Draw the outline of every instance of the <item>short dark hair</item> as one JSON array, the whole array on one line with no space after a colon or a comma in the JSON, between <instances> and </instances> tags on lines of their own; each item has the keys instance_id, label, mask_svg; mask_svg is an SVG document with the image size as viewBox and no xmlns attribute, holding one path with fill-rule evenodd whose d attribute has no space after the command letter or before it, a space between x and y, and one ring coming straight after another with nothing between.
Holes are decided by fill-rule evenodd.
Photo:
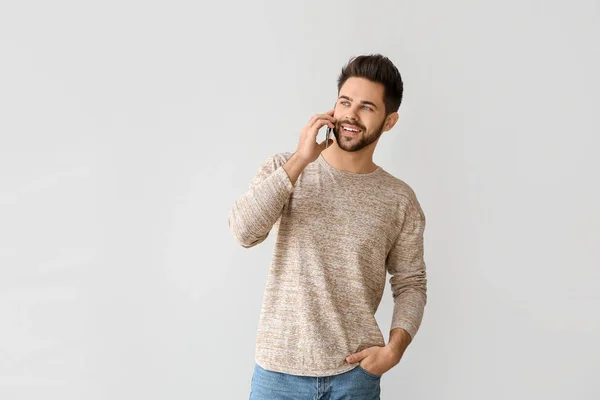
<instances>
[{"instance_id":1,"label":"short dark hair","mask_svg":"<svg viewBox=\"0 0 600 400\"><path fill-rule=\"evenodd\" d=\"M401 103L403 94L403 83L400 73L395 65L386 57L380 54L373 54L369 55L363 55L352 57L342 69L341 73L338 79L338 92L349 77L360 77L365 78L373 82L383 84L384 88L384 100L386 116L393 112L397 112Z\"/></svg>"}]
</instances>

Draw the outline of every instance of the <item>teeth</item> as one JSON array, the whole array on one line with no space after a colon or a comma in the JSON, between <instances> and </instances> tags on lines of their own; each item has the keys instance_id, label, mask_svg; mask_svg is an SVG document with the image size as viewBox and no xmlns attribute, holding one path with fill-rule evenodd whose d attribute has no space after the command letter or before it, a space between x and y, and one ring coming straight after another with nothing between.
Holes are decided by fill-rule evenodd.
<instances>
[{"instance_id":1,"label":"teeth","mask_svg":"<svg viewBox=\"0 0 600 400\"><path fill-rule=\"evenodd\" d=\"M359 130L350 128L344 127L345 130L355 132L359 132Z\"/></svg>"}]
</instances>

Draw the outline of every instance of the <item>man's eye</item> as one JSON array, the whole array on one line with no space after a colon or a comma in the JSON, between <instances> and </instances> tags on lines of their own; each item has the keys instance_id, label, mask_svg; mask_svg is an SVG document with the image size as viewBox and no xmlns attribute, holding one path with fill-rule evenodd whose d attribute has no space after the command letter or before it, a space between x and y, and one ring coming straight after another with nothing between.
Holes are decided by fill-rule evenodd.
<instances>
[{"instance_id":1,"label":"man's eye","mask_svg":"<svg viewBox=\"0 0 600 400\"><path fill-rule=\"evenodd\" d=\"M372 109L370 107L366 106L364 106L364 108L370 111L372 111Z\"/></svg>"}]
</instances>

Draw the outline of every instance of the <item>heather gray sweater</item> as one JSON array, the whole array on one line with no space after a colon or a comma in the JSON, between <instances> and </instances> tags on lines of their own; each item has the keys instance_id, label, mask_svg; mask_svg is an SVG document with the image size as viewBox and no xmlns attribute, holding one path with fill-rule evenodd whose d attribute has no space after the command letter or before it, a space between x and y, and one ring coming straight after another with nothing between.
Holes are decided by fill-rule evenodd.
<instances>
[{"instance_id":1,"label":"heather gray sweater","mask_svg":"<svg viewBox=\"0 0 600 400\"><path fill-rule=\"evenodd\" d=\"M343 373L357 366L346 362L345 357L368 347L385 345L384 337L374 316L381 301L388 271L394 302L391 329L401 327L414 337L421 323L426 302L426 266L424 260L423 239L425 216L414 192L409 185L379 167L371 173L359 174L339 170L328 164L322 156L307 166L293 186L283 166L293 153L278 153L271 156L263 163L246 193L237 199L228 216L229 228L243 247L252 247L264 241L274 227L276 231L275 246L265 288L256 341L256 363L268 370L304 376L325 376Z\"/></svg>"}]
</instances>

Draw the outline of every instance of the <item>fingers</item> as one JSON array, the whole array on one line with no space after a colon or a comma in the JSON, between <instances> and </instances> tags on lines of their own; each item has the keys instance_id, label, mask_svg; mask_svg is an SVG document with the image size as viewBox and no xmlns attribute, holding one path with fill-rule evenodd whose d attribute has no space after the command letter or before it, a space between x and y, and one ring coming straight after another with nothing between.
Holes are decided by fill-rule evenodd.
<instances>
[{"instance_id":1,"label":"fingers","mask_svg":"<svg viewBox=\"0 0 600 400\"><path fill-rule=\"evenodd\" d=\"M335 124L328 120L320 119L315 122L315 123L308 131L308 136L315 140L318 135L319 131L322 127L327 125L327 126L331 128L335 128Z\"/></svg>"},{"instance_id":2,"label":"fingers","mask_svg":"<svg viewBox=\"0 0 600 400\"><path fill-rule=\"evenodd\" d=\"M318 120L323 119L331 121L332 123L336 123L336 119L333 116L333 110L330 110L330 111L324 114L317 114L312 117L309 121L307 125L311 127L315 124Z\"/></svg>"},{"instance_id":3,"label":"fingers","mask_svg":"<svg viewBox=\"0 0 600 400\"><path fill-rule=\"evenodd\" d=\"M335 121L333 121L326 119L317 119L311 127L312 128L316 128L317 130L326 125L332 128L335 128Z\"/></svg>"}]
</instances>

